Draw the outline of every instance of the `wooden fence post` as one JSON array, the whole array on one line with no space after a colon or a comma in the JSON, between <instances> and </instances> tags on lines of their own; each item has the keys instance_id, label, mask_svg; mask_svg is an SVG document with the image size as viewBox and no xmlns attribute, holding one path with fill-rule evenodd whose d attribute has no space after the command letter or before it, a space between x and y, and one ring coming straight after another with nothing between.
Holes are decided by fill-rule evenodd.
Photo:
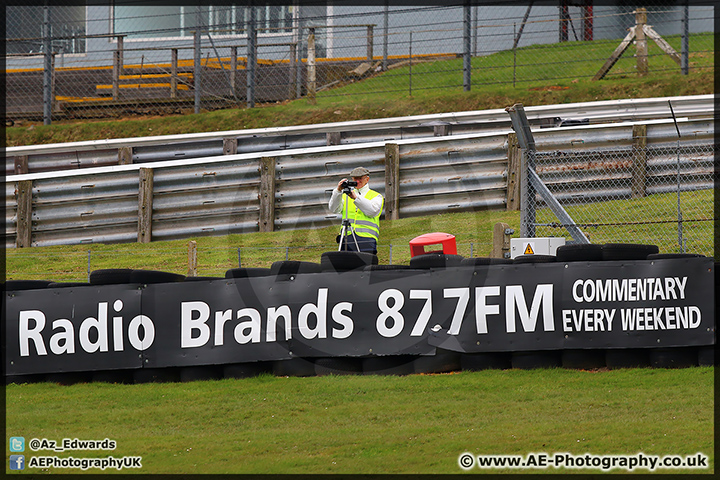
<instances>
[{"instance_id":1,"label":"wooden fence post","mask_svg":"<svg viewBox=\"0 0 720 480\"><path fill-rule=\"evenodd\" d=\"M223 155L233 155L237 153L237 137L231 138L223 138Z\"/></svg>"},{"instance_id":2,"label":"wooden fence post","mask_svg":"<svg viewBox=\"0 0 720 480\"><path fill-rule=\"evenodd\" d=\"M14 174L18 175L19 174L25 174L29 173L28 155L19 155L14 158Z\"/></svg>"},{"instance_id":3,"label":"wooden fence post","mask_svg":"<svg viewBox=\"0 0 720 480\"><path fill-rule=\"evenodd\" d=\"M390 143L385 145L385 220L396 220L400 218L399 213L399 179L400 167L399 163L400 157L398 144L394 144Z\"/></svg>"},{"instance_id":4,"label":"wooden fence post","mask_svg":"<svg viewBox=\"0 0 720 480\"><path fill-rule=\"evenodd\" d=\"M188 271L187 276L192 277L197 276L197 245L196 241L192 240L188 243Z\"/></svg>"},{"instance_id":5,"label":"wooden fence post","mask_svg":"<svg viewBox=\"0 0 720 480\"><path fill-rule=\"evenodd\" d=\"M32 233L32 180L24 180L18 182L16 191L17 207L16 230L16 248L31 247Z\"/></svg>"},{"instance_id":6,"label":"wooden fence post","mask_svg":"<svg viewBox=\"0 0 720 480\"><path fill-rule=\"evenodd\" d=\"M140 168L139 173L138 215L138 243L147 243L151 242L152 236L152 220L153 198L153 186L154 172L152 168Z\"/></svg>"},{"instance_id":7,"label":"wooden fence post","mask_svg":"<svg viewBox=\"0 0 720 480\"><path fill-rule=\"evenodd\" d=\"M274 229L275 189L275 157L261 157L260 168L260 187L259 198L260 202L259 223L259 232L272 232Z\"/></svg>"},{"instance_id":8,"label":"wooden fence post","mask_svg":"<svg viewBox=\"0 0 720 480\"><path fill-rule=\"evenodd\" d=\"M633 125L632 172L632 192L631 194L632 198L646 197L647 165L647 125Z\"/></svg>"},{"instance_id":9,"label":"wooden fence post","mask_svg":"<svg viewBox=\"0 0 720 480\"><path fill-rule=\"evenodd\" d=\"M493 232L493 244L491 258L505 258L509 258L510 248L510 235L515 232L507 223L499 222L494 225ZM507 257L505 255L505 253L509 253Z\"/></svg>"},{"instance_id":10,"label":"wooden fence post","mask_svg":"<svg viewBox=\"0 0 720 480\"><path fill-rule=\"evenodd\" d=\"M507 183L506 206L506 210L520 210L520 199L522 174L521 173L521 150L519 146L516 133L508 133L508 152Z\"/></svg>"},{"instance_id":11,"label":"wooden fence post","mask_svg":"<svg viewBox=\"0 0 720 480\"><path fill-rule=\"evenodd\" d=\"M315 28L309 28L309 33L307 43L308 54L307 55L307 94L308 102L312 105L316 105L316 87L315 42Z\"/></svg>"},{"instance_id":12,"label":"wooden fence post","mask_svg":"<svg viewBox=\"0 0 720 480\"><path fill-rule=\"evenodd\" d=\"M636 20L635 31L636 49L637 71L639 76L646 76L648 73L648 58L647 39L644 31L644 27L647 22L647 10L641 7L636 10Z\"/></svg>"},{"instance_id":13,"label":"wooden fence post","mask_svg":"<svg viewBox=\"0 0 720 480\"><path fill-rule=\"evenodd\" d=\"M133 163L132 152L132 147L126 146L118 148L118 165L125 165Z\"/></svg>"}]
</instances>

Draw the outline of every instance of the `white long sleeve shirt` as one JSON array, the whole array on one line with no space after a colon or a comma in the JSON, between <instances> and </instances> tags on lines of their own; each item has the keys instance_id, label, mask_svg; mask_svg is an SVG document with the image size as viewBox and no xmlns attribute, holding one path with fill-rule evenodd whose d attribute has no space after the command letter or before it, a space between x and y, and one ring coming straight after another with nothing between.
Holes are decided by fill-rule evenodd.
<instances>
[{"instance_id":1,"label":"white long sleeve shirt","mask_svg":"<svg viewBox=\"0 0 720 480\"><path fill-rule=\"evenodd\" d=\"M371 200L366 199L365 196L370 189L369 184L367 184L355 192L358 192L358 198L354 200L354 202L358 209L364 214L369 217L375 217L381 213L383 202L383 198L380 194ZM330 199L328 205L329 210L334 213L342 214L344 206L343 197L342 199L343 193L334 188Z\"/></svg>"}]
</instances>

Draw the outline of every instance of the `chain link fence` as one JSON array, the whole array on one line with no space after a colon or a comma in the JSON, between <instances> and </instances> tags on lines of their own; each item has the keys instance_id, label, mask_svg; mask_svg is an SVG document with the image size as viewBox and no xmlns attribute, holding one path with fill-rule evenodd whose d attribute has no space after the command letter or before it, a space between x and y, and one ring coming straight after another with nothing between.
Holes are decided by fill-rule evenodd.
<instances>
[{"instance_id":1,"label":"chain link fence","mask_svg":"<svg viewBox=\"0 0 720 480\"><path fill-rule=\"evenodd\" d=\"M534 169L553 197L563 208L572 221L564 223L551 211L548 201L533 188L528 189L528 207L524 221L530 237L565 237L568 244L578 241L569 229L576 226L590 243L637 243L658 245L661 253L693 253L714 256L714 178L713 169L716 146L706 143L679 145L649 146L636 145L632 147L591 151L574 151L538 152L534 155Z\"/></svg>"},{"instance_id":2,"label":"chain link fence","mask_svg":"<svg viewBox=\"0 0 720 480\"><path fill-rule=\"evenodd\" d=\"M567 88L566 83L580 79L607 78L651 73L673 75L712 70L714 58L714 6L666 1L636 5L562 1L556 4L533 2L506 2L496 6L468 3L415 6L394 4L348 5L338 1L328 5L270 4L252 7L231 5L155 6L119 1L103 5L54 2L48 6L11 6L6 8L6 121L25 118L44 120L142 114L180 113L221 108L246 107L308 96L310 102L323 97L379 95L412 95L422 91L454 88L468 91L483 85L501 84L540 89Z\"/></svg>"}]
</instances>

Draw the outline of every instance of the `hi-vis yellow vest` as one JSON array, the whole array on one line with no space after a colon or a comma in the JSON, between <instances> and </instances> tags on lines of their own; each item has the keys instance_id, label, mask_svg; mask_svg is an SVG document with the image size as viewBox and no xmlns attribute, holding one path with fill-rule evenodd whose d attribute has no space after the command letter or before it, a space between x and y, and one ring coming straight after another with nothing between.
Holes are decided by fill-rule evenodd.
<instances>
[{"instance_id":1,"label":"hi-vis yellow vest","mask_svg":"<svg viewBox=\"0 0 720 480\"><path fill-rule=\"evenodd\" d=\"M348 196L348 218L352 221L353 229L358 236L373 238L377 241L379 238L379 221L382 211L382 205L379 214L375 217L367 217L362 211L356 207L353 199ZM373 190L368 190L368 191L364 198L371 200L380 195L379 193ZM345 234L350 235L349 231ZM383 200L383 207L384 205L384 198Z\"/></svg>"}]
</instances>

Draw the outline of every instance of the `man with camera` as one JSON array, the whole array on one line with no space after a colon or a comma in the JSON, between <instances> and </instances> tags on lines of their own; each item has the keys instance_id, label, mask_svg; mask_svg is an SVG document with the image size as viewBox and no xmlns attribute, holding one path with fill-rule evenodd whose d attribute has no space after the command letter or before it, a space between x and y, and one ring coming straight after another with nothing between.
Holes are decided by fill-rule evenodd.
<instances>
[{"instance_id":1,"label":"man with camera","mask_svg":"<svg viewBox=\"0 0 720 480\"><path fill-rule=\"evenodd\" d=\"M333 190L328 206L331 212L342 214L344 228L340 234L346 238L338 238L341 250L358 251L377 254L377 243L379 235L379 222L384 200L381 194L369 188L369 171L363 167L357 167L350 172L351 181L344 178L338 182L337 188Z\"/></svg>"}]
</instances>

